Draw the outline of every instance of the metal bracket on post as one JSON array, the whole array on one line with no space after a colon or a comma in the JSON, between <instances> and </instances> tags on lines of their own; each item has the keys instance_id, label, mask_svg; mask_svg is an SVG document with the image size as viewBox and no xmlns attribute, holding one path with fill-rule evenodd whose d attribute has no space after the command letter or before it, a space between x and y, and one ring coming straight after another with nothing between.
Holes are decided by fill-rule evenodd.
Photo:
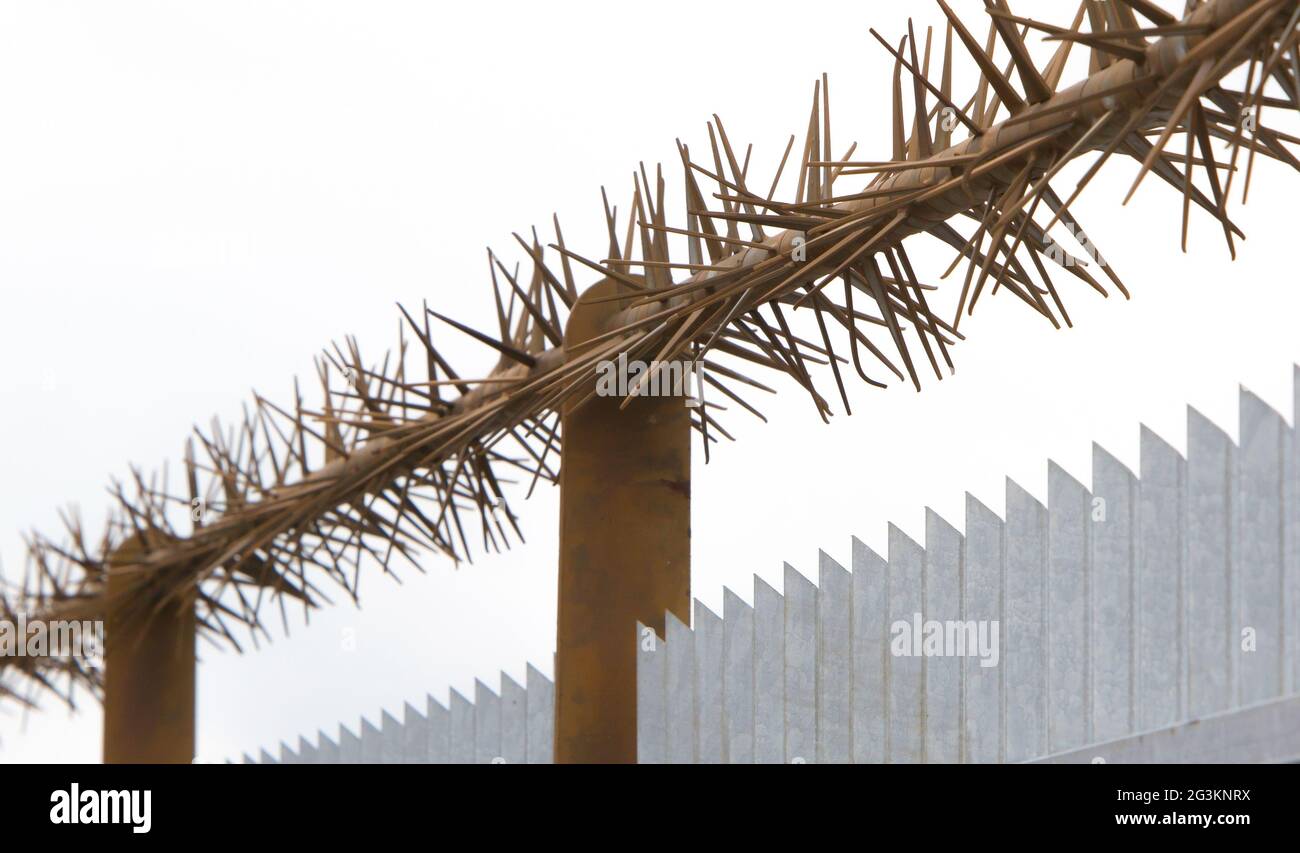
<instances>
[{"instance_id":1,"label":"metal bracket on post","mask_svg":"<svg viewBox=\"0 0 1300 853\"><path fill-rule=\"evenodd\" d=\"M144 586L135 578L109 568L107 597L111 607L106 622L106 646L104 652L104 697L103 760L105 764L166 763L191 764L195 753L195 656L196 622L194 607L171 604L156 606L133 600L133 611L149 608L148 617L127 619L115 616L116 603L139 597ZM140 550L138 540L131 539L114 553L111 563L122 563Z\"/></svg>"},{"instance_id":2,"label":"metal bracket on post","mask_svg":"<svg viewBox=\"0 0 1300 853\"><path fill-rule=\"evenodd\" d=\"M634 763L636 759L636 625L638 621L663 635L665 610L689 623L690 577L690 412L681 396L637 397L624 409L622 396L580 397L563 407L559 579L556 672L555 762L560 763ZM604 321L625 305L622 300L590 301L624 292L635 295L626 285L606 278L586 291L573 308L565 330L565 347L570 359L583 355L581 345L604 331Z\"/></svg>"}]
</instances>

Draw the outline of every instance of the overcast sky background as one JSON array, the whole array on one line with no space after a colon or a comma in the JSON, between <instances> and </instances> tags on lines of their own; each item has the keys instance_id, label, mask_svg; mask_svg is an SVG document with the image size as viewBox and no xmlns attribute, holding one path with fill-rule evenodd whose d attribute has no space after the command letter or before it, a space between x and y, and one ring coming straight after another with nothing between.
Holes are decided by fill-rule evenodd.
<instances>
[{"instance_id":1,"label":"overcast sky background","mask_svg":"<svg viewBox=\"0 0 1300 853\"><path fill-rule=\"evenodd\" d=\"M943 22L931 3L651 3L69 2L0 2L0 412L0 565L11 580L22 572L24 531L56 531L58 508L77 504L94 529L106 505L109 476L178 461L191 426L238 415L252 388L277 401L289 399L294 374L310 380L314 353L350 333L373 358L395 343L400 300L492 328L484 246L516 258L511 234L559 215L575 251L603 258L602 183L625 212L635 164L664 162L672 193L680 181L673 138L707 151L706 119L720 112L733 143L755 143L753 172L766 187L790 132L804 133L814 78L830 73L836 152L857 139L859 160L888 153L890 60L867 29L898 39L909 11L921 27ZM961 528L966 489L1000 512L1008 475L1042 498L1050 456L1087 485L1094 439L1135 468L1140 422L1183 449L1188 402L1236 436L1238 382L1251 388L1292 420L1292 364L1300 358L1293 204L1300 177L1268 162L1257 163L1251 204L1234 212L1249 238L1232 264L1216 223L1194 213L1190 253L1178 252L1180 196L1153 177L1129 207L1119 206L1137 164L1112 162L1075 211L1135 297L1103 299L1063 274L1055 276L1077 328L1058 333L1006 292L982 302L954 353L957 374L918 393L897 382L887 392L851 384L854 415L823 426L808 398L783 381L780 397L756 400L769 425L732 411L726 425L740 439L693 465L693 592L719 613L724 584L750 600L755 572L780 589L783 560L815 578L819 547L847 565L851 534L883 552L890 520L921 541L927 504ZM374 573L362 580L362 609L337 605L268 648L242 656L200 647L199 760L216 761L347 723L454 689L471 696L476 676L495 688L500 669L520 679L529 660L550 674L554 635L557 489L543 488L519 510L528 545L459 569L438 555L397 584ZM0 761L97 761L101 718L93 701L72 716L50 700L37 715L0 707ZM447 331L441 336L467 376L489 369L494 359ZM910 251L932 283L953 252L922 236ZM1068 25L1074 3L1020 0L1016 13ZM951 4L982 34L987 23L976 0ZM970 68L958 52L961 101L969 94ZM1055 184L1068 192L1081 171L1072 167ZM1065 79L1086 73L1082 50ZM950 311L960 278L944 281ZM829 374L817 378L828 399L835 389Z\"/></svg>"}]
</instances>

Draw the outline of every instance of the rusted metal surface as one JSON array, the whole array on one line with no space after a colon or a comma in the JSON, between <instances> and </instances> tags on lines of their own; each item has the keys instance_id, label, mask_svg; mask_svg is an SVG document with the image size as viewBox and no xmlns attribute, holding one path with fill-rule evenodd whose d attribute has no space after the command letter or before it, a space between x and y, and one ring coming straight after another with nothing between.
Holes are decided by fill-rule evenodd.
<instances>
[{"instance_id":1,"label":"rusted metal surface","mask_svg":"<svg viewBox=\"0 0 1300 853\"><path fill-rule=\"evenodd\" d=\"M194 607L170 605L152 608L149 616L116 617L117 610L111 608L106 626L103 761L108 764L165 763L190 764L195 754L196 629ZM108 599L126 595L138 601L147 595L138 576L116 571L111 566L108 572ZM133 538L115 556L128 563L139 542Z\"/></svg>"},{"instance_id":2,"label":"rusted metal surface","mask_svg":"<svg viewBox=\"0 0 1300 853\"><path fill-rule=\"evenodd\" d=\"M563 417L558 620L557 632L555 758L557 763L634 763L636 759L636 625L638 620L663 634L665 610L689 620L690 584L690 412L682 397L637 397L621 410L622 398L595 396L565 406ZM599 328L618 303L589 303L585 299L615 293L624 286L607 280L589 289L572 312L566 330L566 342L583 341Z\"/></svg>"}]
</instances>

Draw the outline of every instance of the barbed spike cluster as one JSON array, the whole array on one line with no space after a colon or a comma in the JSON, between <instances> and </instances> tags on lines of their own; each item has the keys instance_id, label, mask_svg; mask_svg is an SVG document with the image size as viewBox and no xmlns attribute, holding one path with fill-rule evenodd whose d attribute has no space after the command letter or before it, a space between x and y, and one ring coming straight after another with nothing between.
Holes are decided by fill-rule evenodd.
<instances>
[{"instance_id":1,"label":"barbed spike cluster","mask_svg":"<svg viewBox=\"0 0 1300 853\"><path fill-rule=\"evenodd\" d=\"M1141 162L1136 186L1152 173L1183 195L1183 249L1192 204L1218 219L1231 251L1242 234L1227 215L1228 198L1245 152L1243 199L1258 154L1300 167L1290 148L1300 139L1262 125L1263 111L1300 109L1300 3L1295 0L1209 0L1176 17L1149 0L1083 1L1068 28L1014 16L1005 0L985 0L990 27L982 43L942 0L945 21L940 58L932 29L921 40L911 25L895 47L872 29L892 61L892 155L887 161L852 160L857 144L833 153L828 80L817 81L802 147L791 165L792 135L769 184L751 170L752 147L735 147L717 115L708 125L708 157L697 158L679 141L686 209L679 226L668 225L664 171L637 170L630 208L622 219L602 191L608 235L605 257L591 260L567 247L557 218L550 238L514 235L527 260L512 267L489 250L487 258L498 328L487 334L430 309L401 309L397 352L368 360L352 338L319 357L320 403L309 407L295 379L292 401L280 406L257 393L239 423L197 431L186 445L182 492L172 494L166 473L111 484L115 510L101 537L91 542L71 515L59 540L33 534L25 583L0 593L0 619L22 610L50 618L148 619L157 608L196 605L201 636L236 649L268 639L263 604L274 601L287 628L289 606L310 610L329 601L328 586L356 600L363 564L376 564L387 574L427 549L469 561L472 537L487 551L524 539L505 487L558 481L560 408L592 396L597 364L618 354L660 362L684 356L703 366L707 386L761 419L741 390L774 391L743 371L758 367L784 373L807 392L823 419L833 410L814 382L814 368L828 365L842 405L851 411L844 378L850 369L869 385L885 387L884 374L921 388L922 373L950 370L961 323L983 296L1004 289L1056 327L1072 322L1052 272L1107 295L1088 261L1099 261L1070 205L1117 152ZM76 686L100 689L100 672L74 659L0 657L0 695L27 701L38 687L72 702ZM621 284L616 314L603 334L565 346L565 320L579 299L577 268ZM957 252L944 277L964 266L951 315L936 311L937 287L919 280L904 241L925 232ZM477 379L456 371L434 343L449 331L472 337L495 354L495 367ZM957 42L981 72L975 92L961 105L953 98L952 81ZM692 417L706 449L729 434L718 419L726 407L707 401ZM1063 166L1088 152L1099 154L1067 197L1051 187ZM1088 49L1090 75L1072 87L1059 85L1074 46ZM1030 57L1029 31L1061 43L1042 69ZM1058 223L1077 239L1085 257L1074 257L1051 236ZM793 199L775 198L788 165L798 176ZM110 601L105 581L109 567L131 582ZM1099 275L1126 297L1129 290L1103 261ZM1222 81L1244 64L1247 83L1238 91ZM686 246L687 260L671 256L670 236ZM811 316L807 338L796 333L796 317ZM951 224L959 216L975 223L968 236ZM848 357L836 351L832 331L847 339ZM1214 138L1231 149L1216 158ZM1167 150L1181 133L1181 152Z\"/></svg>"}]
</instances>

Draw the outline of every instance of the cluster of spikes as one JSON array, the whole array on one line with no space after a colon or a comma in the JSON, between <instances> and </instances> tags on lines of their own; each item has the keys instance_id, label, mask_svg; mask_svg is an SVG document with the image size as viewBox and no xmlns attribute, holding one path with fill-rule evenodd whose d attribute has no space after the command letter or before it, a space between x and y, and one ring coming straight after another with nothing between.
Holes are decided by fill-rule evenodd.
<instances>
[{"instance_id":1,"label":"cluster of spikes","mask_svg":"<svg viewBox=\"0 0 1300 853\"><path fill-rule=\"evenodd\" d=\"M269 639L264 606L272 601L287 629L289 609L321 607L339 590L356 601L363 565L394 573L428 549L468 561L473 545L496 551L523 537L506 491L532 493L540 481L558 482L561 411L592 396L598 364L619 354L652 362L688 358L701 365L709 395L764 417L742 393L774 390L744 371L777 371L807 391L823 419L833 408L812 377L826 365L846 412L849 369L870 385L884 387L889 377L920 387L926 368L941 378L966 317L983 296L1004 289L1055 326L1071 324L1057 281L1075 280L1093 291L1129 293L1087 240L1070 206L1115 153L1141 163L1134 187L1153 174L1183 197L1183 247L1193 204L1219 221L1231 251L1242 234L1228 217L1228 196L1242 171L1243 201L1257 154L1300 168L1289 147L1300 139L1263 126L1263 112L1300 109L1300 3L1295 0L1210 0L1173 15L1149 0L1083 1L1069 27L1016 17L1004 0L984 0L991 23L982 41L940 0L947 25L919 40L912 25L896 46L871 30L892 61L892 157L884 161L853 160L856 144L833 154L827 80L817 82L802 148L791 135L770 182L757 177L748 148L734 146L717 116L708 126L708 157L698 157L679 141L685 210L677 226L668 225L664 172L637 171L630 210L622 220L605 197L608 244L601 259L569 250L556 219L552 239L517 235L523 267L487 253L498 328L484 333L426 307L401 310L398 348L381 359L366 358L354 339L318 358L319 403L307 403L297 381L287 404L256 395L238 425L198 430L186 445L181 488L173 491L166 471L111 484L114 508L103 534L91 540L74 514L59 540L31 535L26 581L0 595L0 619L22 611L48 619L147 620L161 608L194 606L201 637L237 649ZM99 694L102 674L74 658L0 658L0 695L28 702L40 687L72 703L78 686ZM904 242L923 231L954 250L947 310L938 310L937 285L920 282ZM600 335L565 342L566 319L581 297L576 273L613 282L614 294L586 300L608 317ZM435 345L447 334L467 335L491 350L496 365L477 374L457 372ZM692 416L705 448L730 435L718 419L729 407L707 400ZM976 63L980 81L963 103L952 92L953 62L960 49ZM1051 186L1066 163L1093 153L1097 157L1064 197ZM1073 48L1089 50L1089 78L1065 89L1060 79ZM1043 68L1029 54L1031 32L1059 45ZM1083 256L1070 255L1051 235L1058 224L1068 229ZM788 167L798 184L793 199L775 198ZM1224 78L1245 66L1245 87L1229 88ZM687 249L685 260L670 254L670 242Z\"/></svg>"}]
</instances>

